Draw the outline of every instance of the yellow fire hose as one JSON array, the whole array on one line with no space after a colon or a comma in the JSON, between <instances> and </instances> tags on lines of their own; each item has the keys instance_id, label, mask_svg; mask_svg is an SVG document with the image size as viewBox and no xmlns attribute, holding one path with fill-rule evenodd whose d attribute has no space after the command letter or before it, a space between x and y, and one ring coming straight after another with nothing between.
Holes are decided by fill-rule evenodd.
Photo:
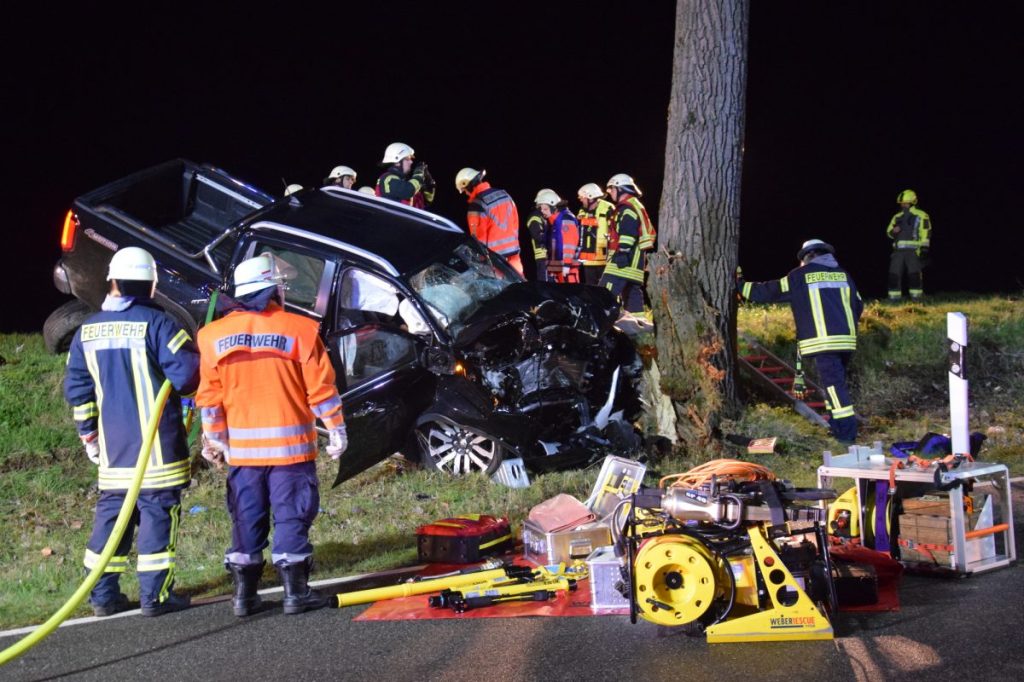
<instances>
[{"instance_id":1,"label":"yellow fire hose","mask_svg":"<svg viewBox=\"0 0 1024 682\"><path fill-rule=\"evenodd\" d=\"M118 545L133 513L149 460L149 456L163 410L172 387L170 382L165 380L155 400L154 409L149 420L131 485L128 491L112 532L100 556L98 561L84 581L63 606L34 631L0 653L0 666L5 664L24 653L37 644L50 634L74 611L100 578Z\"/></svg>"}]
</instances>

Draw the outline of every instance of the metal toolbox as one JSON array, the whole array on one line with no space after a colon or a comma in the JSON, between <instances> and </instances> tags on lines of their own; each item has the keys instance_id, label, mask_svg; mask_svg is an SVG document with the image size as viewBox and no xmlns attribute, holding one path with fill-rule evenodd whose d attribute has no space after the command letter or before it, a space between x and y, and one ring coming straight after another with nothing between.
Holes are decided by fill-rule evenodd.
<instances>
[{"instance_id":1,"label":"metal toolbox","mask_svg":"<svg viewBox=\"0 0 1024 682\"><path fill-rule=\"evenodd\" d=\"M609 526L602 522L594 522L569 530L545 532L534 522L527 520L523 526L523 536L524 558L539 564L571 563L575 561L584 561L596 548L611 545L611 534Z\"/></svg>"},{"instance_id":2,"label":"metal toolbox","mask_svg":"<svg viewBox=\"0 0 1024 682\"><path fill-rule=\"evenodd\" d=\"M591 609L628 608L630 601L619 592L616 586L622 583L621 564L620 560L615 556L613 547L608 546L595 549L587 559L591 592Z\"/></svg>"}]
</instances>

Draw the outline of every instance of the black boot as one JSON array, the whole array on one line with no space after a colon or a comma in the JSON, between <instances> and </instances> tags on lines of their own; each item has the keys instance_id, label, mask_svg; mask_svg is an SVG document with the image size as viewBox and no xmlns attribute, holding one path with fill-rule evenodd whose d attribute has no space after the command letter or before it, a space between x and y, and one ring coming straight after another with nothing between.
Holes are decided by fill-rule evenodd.
<instances>
[{"instance_id":1,"label":"black boot","mask_svg":"<svg viewBox=\"0 0 1024 682\"><path fill-rule=\"evenodd\" d=\"M235 590L232 602L235 617L241 617L249 616L257 611L261 603L261 599L257 593L258 585L264 566L264 562L257 564L240 565L226 562L225 567L229 570L232 576Z\"/></svg>"},{"instance_id":2,"label":"black boot","mask_svg":"<svg viewBox=\"0 0 1024 682\"><path fill-rule=\"evenodd\" d=\"M283 611L287 616L321 608L328 604L328 599L309 587L307 583L311 565L311 558L299 563L279 563L275 565L282 582L284 589Z\"/></svg>"}]
</instances>

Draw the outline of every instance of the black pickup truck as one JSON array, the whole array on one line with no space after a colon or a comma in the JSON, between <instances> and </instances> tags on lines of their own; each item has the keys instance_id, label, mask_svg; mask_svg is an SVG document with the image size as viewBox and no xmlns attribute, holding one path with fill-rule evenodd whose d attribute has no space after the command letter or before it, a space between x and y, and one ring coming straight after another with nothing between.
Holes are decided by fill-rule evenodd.
<instances>
[{"instance_id":1,"label":"black pickup truck","mask_svg":"<svg viewBox=\"0 0 1024 682\"><path fill-rule=\"evenodd\" d=\"M204 321L214 290L229 291L233 265L256 254L271 253L288 274L287 309L316 319L335 367L351 442L339 465L337 484L397 451L421 458L424 465L457 475L477 471L511 484L525 484L523 465L534 471L580 465L608 454L624 454L639 445L630 423L641 411L635 388L641 366L631 341L614 326L620 310L608 291L594 287L526 282L505 261L443 217L383 199L331 186L276 198L211 167L177 159L126 177L76 198L61 232L62 255L53 272L56 288L76 297L53 312L43 328L46 344L55 352L64 350L82 319L100 305L107 290L106 269L114 250L138 245L152 252L160 269L157 302L192 332Z\"/></svg>"}]
</instances>

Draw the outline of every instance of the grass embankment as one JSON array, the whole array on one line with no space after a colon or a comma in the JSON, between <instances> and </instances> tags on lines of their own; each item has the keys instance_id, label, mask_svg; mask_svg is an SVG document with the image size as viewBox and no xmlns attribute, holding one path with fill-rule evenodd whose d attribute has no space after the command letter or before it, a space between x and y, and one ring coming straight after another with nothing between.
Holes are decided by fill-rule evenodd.
<instances>
[{"instance_id":1,"label":"grass embankment","mask_svg":"<svg viewBox=\"0 0 1024 682\"><path fill-rule=\"evenodd\" d=\"M39 335L0 335L0 354L7 362L0 369L0 523L0 628L41 622L69 597L84 575L80 560L92 525L92 508L96 499L95 470L82 451L61 393L64 359L46 354ZM971 317L969 357L972 400L971 428L989 435L982 458L1006 463L1018 474L1024 472L1024 303L1019 299L988 297L939 300L903 305L869 304L861 326L861 346L850 374L858 411L866 420L859 442L915 440L928 431L948 432L948 416L945 343L945 312L962 311ZM421 470L403 471L387 462L332 490L334 468L328 458L320 458L322 512L312 531L320 578L385 568L415 562L414 527L438 518L472 511L510 516L516 528L533 505L561 491L586 498L597 469L541 475L528 490L510 490L479 477L453 481ZM231 526L223 502L224 474L202 469L184 495L178 554L178 588L199 597L227 593L231 583L221 564ZM739 419L724 424L726 433L779 437L778 454L756 459L797 484L812 486L822 450L837 447L827 435L787 409L753 403ZM788 308L774 306L742 308L738 325L784 357L793 358L792 324ZM656 465L659 473L685 471L696 462L672 458ZM122 577L122 586L131 597L138 595L133 571ZM92 613L85 605L79 615Z\"/></svg>"}]
</instances>

